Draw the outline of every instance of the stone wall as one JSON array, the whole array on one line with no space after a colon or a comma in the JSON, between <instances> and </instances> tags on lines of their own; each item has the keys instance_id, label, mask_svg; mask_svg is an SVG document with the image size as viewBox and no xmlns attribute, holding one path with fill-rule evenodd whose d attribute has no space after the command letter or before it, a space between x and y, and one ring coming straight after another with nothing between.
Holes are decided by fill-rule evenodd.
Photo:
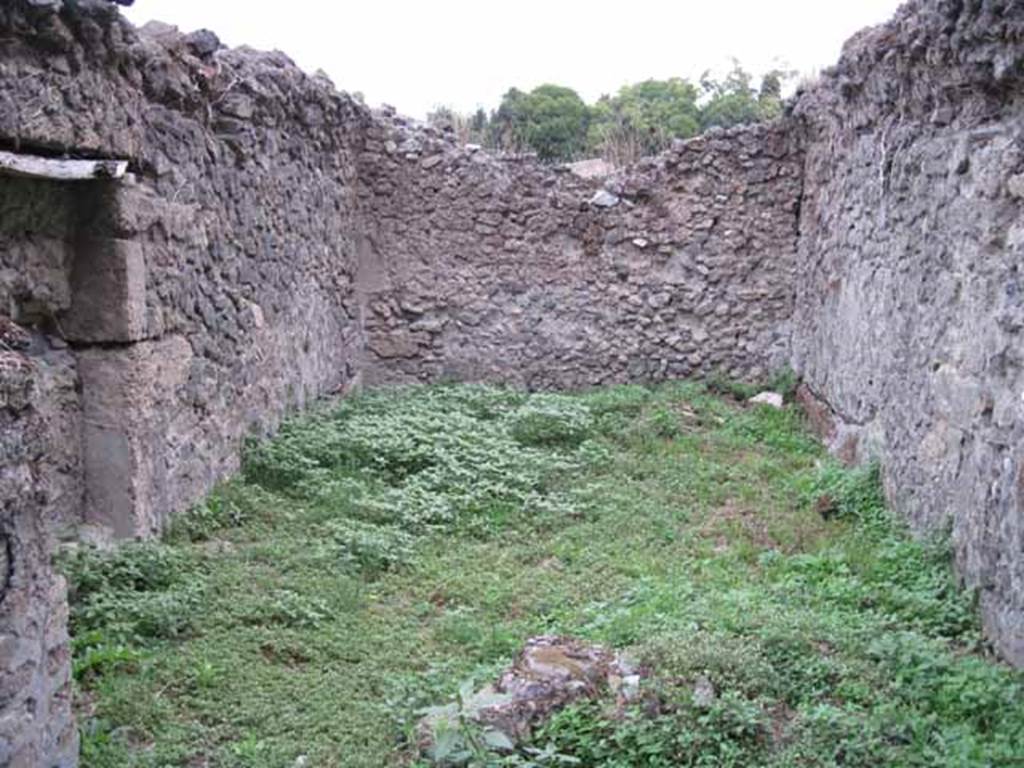
<instances>
[{"instance_id":1,"label":"stone wall","mask_svg":"<svg viewBox=\"0 0 1024 768\"><path fill-rule=\"evenodd\" d=\"M70 309L70 239L77 217L76 197L65 186L0 177L0 453L0 766L70 766L76 762L77 736L71 716L71 691L65 586L49 565L56 535L80 521L84 491L80 446L81 420L75 359L58 333L56 316Z\"/></svg>"},{"instance_id":2,"label":"stone wall","mask_svg":"<svg viewBox=\"0 0 1024 768\"><path fill-rule=\"evenodd\" d=\"M82 466L79 439L81 424L76 364L58 328L57 317L71 309L70 275L71 255L70 243L80 209L74 192L66 186L49 182L0 177L0 350L13 351L31 346L34 359L33 402L42 430L40 442L47 446L40 457L40 473L46 477L46 502L40 510L54 531L74 525L80 519L83 496ZM37 329L34 336L24 335L3 319L8 317L21 326Z\"/></svg>"},{"instance_id":3,"label":"stone wall","mask_svg":"<svg viewBox=\"0 0 1024 768\"><path fill-rule=\"evenodd\" d=\"M795 367L807 382L806 396L826 418L828 439L849 459L880 457L889 498L918 531L952 528L958 567L968 586L979 589L985 625L999 650L1011 661L1024 663L1024 267L1024 6L997 0L950 2L909 2L891 23L863 32L848 43L840 63L796 103L807 131L807 163L800 246L801 271L794 328Z\"/></svg>"},{"instance_id":4,"label":"stone wall","mask_svg":"<svg viewBox=\"0 0 1024 768\"><path fill-rule=\"evenodd\" d=\"M952 525L960 572L980 593L987 629L1005 657L1024 664L1024 492L1022 207L1024 203L1024 8L1004 0L915 0L890 24L862 33L780 123L707 134L607 178L587 178L522 157L496 157L386 112L374 113L278 54L223 49L211 33L182 34L161 24L135 31L103 0L14 0L0 5L0 148L32 154L125 158L132 171L125 180L64 183L0 177L0 746L0 765L73 765L63 585L48 563L55 537L85 526L120 537L151 535L236 468L243 438L271 432L287 412L357 384L473 378L544 389L715 374L755 380L790 362L806 381L801 395L834 449L849 460L882 459L889 498L919 531Z\"/></svg>"},{"instance_id":5,"label":"stone wall","mask_svg":"<svg viewBox=\"0 0 1024 768\"><path fill-rule=\"evenodd\" d=\"M65 583L50 567L53 539L52 522L45 513L61 507L64 501L52 492L59 487L49 475L54 461L45 448L52 426L45 413L50 407L50 389L44 382L46 367L61 367L64 361L51 361L27 335L9 326L0 327L0 465L0 765L21 768L73 766L77 761L77 735L71 713L71 688Z\"/></svg>"},{"instance_id":6,"label":"stone wall","mask_svg":"<svg viewBox=\"0 0 1024 768\"><path fill-rule=\"evenodd\" d=\"M740 379L759 379L787 362L803 157L797 142L782 124L717 132L683 143L601 184L521 158L502 158L453 145L436 131L416 129L393 117L371 126L359 167L364 210L369 211L361 254L367 294L367 376L374 381L436 380L440 378L505 381L532 388L589 386L604 383L721 374Z\"/></svg>"},{"instance_id":7,"label":"stone wall","mask_svg":"<svg viewBox=\"0 0 1024 768\"><path fill-rule=\"evenodd\" d=\"M239 442L248 434L269 432L286 412L354 381L361 342L355 293L356 209L354 149L365 111L322 79L305 76L284 55L224 50L209 32L186 36L158 24L136 31L105 3L83 2L70 6L13 2L0 9L0 145L26 152L118 157L130 160L132 173L124 183L55 184L30 180L4 181L0 201L23 200L19 217L39 222L30 238L9 236L0 255L0 294L13 318L45 330L53 342L72 346L81 393L85 518L123 535L147 535L159 530L167 513L187 506L237 466ZM1 233L23 230L7 204Z\"/></svg>"},{"instance_id":8,"label":"stone wall","mask_svg":"<svg viewBox=\"0 0 1024 768\"><path fill-rule=\"evenodd\" d=\"M0 177L0 325L18 345L0 345L18 364L0 368L2 455L0 459L0 543L6 543L4 590L0 595L0 764L29 768L71 765L75 762L67 683L66 606L62 583L49 565L55 536L84 525L99 529L91 535L148 536L159 530L169 514L186 508L237 467L241 442L247 435L271 432L286 413L355 383L362 342L355 282L357 233L354 147L367 112L323 79L304 75L284 55L224 50L209 33L186 36L159 25L136 31L103 2L15 2L0 4L0 148L28 154L129 159L131 173L123 182L56 182Z\"/></svg>"}]
</instances>

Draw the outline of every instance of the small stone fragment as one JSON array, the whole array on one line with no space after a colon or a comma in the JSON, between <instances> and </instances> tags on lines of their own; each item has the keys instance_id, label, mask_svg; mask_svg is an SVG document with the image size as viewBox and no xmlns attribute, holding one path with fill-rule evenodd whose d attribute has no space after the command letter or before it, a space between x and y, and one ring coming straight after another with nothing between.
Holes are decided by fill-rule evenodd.
<instances>
[{"instance_id":1,"label":"small stone fragment","mask_svg":"<svg viewBox=\"0 0 1024 768\"><path fill-rule=\"evenodd\" d=\"M534 727L559 709L577 700L597 697L605 693L615 693L621 706L637 701L641 694L642 671L631 661L602 647L571 638L551 636L539 636L529 640L511 667L503 673L495 684L486 686L476 693L469 690L460 695L460 703L433 708L418 726L420 749L429 755L435 735L467 718L500 736L494 739L511 745L529 738Z\"/></svg>"},{"instance_id":2,"label":"small stone fragment","mask_svg":"<svg viewBox=\"0 0 1024 768\"><path fill-rule=\"evenodd\" d=\"M620 202L620 198L617 196L606 190L602 189L595 193L591 199L590 204L596 207L603 208L608 208L613 207Z\"/></svg>"},{"instance_id":3,"label":"small stone fragment","mask_svg":"<svg viewBox=\"0 0 1024 768\"><path fill-rule=\"evenodd\" d=\"M1024 174L1017 174L1009 178L1006 183L1006 187L1008 194L1012 197L1019 199L1024 199Z\"/></svg>"},{"instance_id":4,"label":"small stone fragment","mask_svg":"<svg viewBox=\"0 0 1024 768\"><path fill-rule=\"evenodd\" d=\"M706 709L713 705L716 698L716 692L711 680L704 676L700 676L696 681L694 685L692 700L695 707Z\"/></svg>"},{"instance_id":5,"label":"small stone fragment","mask_svg":"<svg viewBox=\"0 0 1024 768\"><path fill-rule=\"evenodd\" d=\"M776 409L782 409L784 404L784 399L782 395L778 393L769 391L764 391L748 399L749 404L755 404L764 405Z\"/></svg>"}]
</instances>

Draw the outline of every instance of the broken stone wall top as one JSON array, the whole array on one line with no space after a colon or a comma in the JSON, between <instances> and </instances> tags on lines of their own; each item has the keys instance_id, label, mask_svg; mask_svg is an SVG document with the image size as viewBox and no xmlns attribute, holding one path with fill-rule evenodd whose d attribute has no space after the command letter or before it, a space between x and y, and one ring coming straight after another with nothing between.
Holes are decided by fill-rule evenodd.
<instances>
[{"instance_id":1,"label":"broken stone wall top","mask_svg":"<svg viewBox=\"0 0 1024 768\"><path fill-rule=\"evenodd\" d=\"M431 380L448 377L514 382L534 389L717 373L753 380L784 364L787 355L802 164L799 144L783 123L720 131L685 142L599 182L525 158L493 156L474 148L457 147L446 135L385 115L369 129L360 162L360 192L366 228L359 261L376 279L367 289L367 374L375 381Z\"/></svg>"},{"instance_id":2,"label":"broken stone wall top","mask_svg":"<svg viewBox=\"0 0 1024 768\"><path fill-rule=\"evenodd\" d=\"M1017 0L912 0L902 5L891 21L862 30L845 43L839 63L822 71L819 81L797 94L794 112L813 126L845 119L854 121L851 127L861 129L919 123L945 127L956 120L964 124L979 125L998 118L1011 103L1019 102L1024 92L1024 14Z\"/></svg>"},{"instance_id":3,"label":"broken stone wall top","mask_svg":"<svg viewBox=\"0 0 1024 768\"><path fill-rule=\"evenodd\" d=\"M363 107L323 79L304 74L285 54L223 48L213 33L202 31L184 35L171 26L155 23L138 30L120 16L114 6L100 2L34 7L25 0L16 0L0 7L0 27L8 33L0 43L0 70L6 86L0 94L0 138L8 145L129 158L136 170L160 173L189 155L207 156L210 163L223 159L218 143L255 126L287 125L301 133L316 134L325 152L342 143L340 126L352 127ZM187 142L209 135L192 147Z\"/></svg>"}]
</instances>

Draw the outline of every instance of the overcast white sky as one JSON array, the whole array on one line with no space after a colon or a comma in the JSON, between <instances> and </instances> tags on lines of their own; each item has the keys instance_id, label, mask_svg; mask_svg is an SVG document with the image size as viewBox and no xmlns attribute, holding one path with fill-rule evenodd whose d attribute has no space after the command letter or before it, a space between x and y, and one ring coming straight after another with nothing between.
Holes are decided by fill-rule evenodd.
<instances>
[{"instance_id":1,"label":"overcast white sky","mask_svg":"<svg viewBox=\"0 0 1024 768\"><path fill-rule=\"evenodd\" d=\"M500 4L463 0L364 0L360 2L313 0L140 0L126 13L137 25L154 18L190 31L203 27L214 30L225 44L283 50L306 70L324 69L340 89L364 93L369 104L389 103L408 116L423 117L430 108L444 104L468 113L478 106L493 109L510 86L526 90L546 82L574 87L588 102L625 84L653 77L683 76L696 79L704 69L725 70L732 56L756 74L782 62L807 75L835 62L844 41L859 29L889 19L901 0L620 0L616 2L573 0L517 0Z\"/></svg>"}]
</instances>

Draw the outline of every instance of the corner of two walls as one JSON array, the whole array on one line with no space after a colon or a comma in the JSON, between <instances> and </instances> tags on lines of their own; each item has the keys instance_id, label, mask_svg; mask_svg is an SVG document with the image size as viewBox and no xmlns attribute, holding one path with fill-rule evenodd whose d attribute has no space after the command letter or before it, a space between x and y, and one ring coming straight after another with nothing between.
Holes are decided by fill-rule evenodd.
<instances>
[{"instance_id":1,"label":"corner of two walls","mask_svg":"<svg viewBox=\"0 0 1024 768\"><path fill-rule=\"evenodd\" d=\"M437 134L388 119L372 125L360 161L362 208L370 213L363 250L367 280L363 298L367 377L374 382L427 381L449 378L506 382L535 389L715 374L753 380L788 363L805 380L799 397L834 452L849 463L879 460L892 507L919 533L951 530L959 572L968 588L978 589L986 632L1005 659L1024 665L1024 295L1024 147L1022 78L1024 15L1018 8L918 2L906 5L893 22L857 35L819 85L798 96L792 114L778 124L717 133L682 144L598 185L521 160L496 158L453 146Z\"/></svg>"},{"instance_id":2,"label":"corner of two walls","mask_svg":"<svg viewBox=\"0 0 1024 768\"><path fill-rule=\"evenodd\" d=\"M905 4L892 22L854 36L838 65L796 100L792 114L778 124L717 133L688 142L606 181L600 195L596 185L525 162L466 151L394 119L373 126L360 159L364 210L369 211L366 252L375 276L364 302L368 376L375 381L435 380L448 377L510 382L531 388L564 387L720 373L752 380L788 362L805 379L801 397L834 451L849 462L879 460L892 507L919 533L950 531L964 585L978 591L986 633L1003 658L1024 665L1024 275L1024 129L1024 13L1018 5L921 2Z\"/></svg>"}]
</instances>

